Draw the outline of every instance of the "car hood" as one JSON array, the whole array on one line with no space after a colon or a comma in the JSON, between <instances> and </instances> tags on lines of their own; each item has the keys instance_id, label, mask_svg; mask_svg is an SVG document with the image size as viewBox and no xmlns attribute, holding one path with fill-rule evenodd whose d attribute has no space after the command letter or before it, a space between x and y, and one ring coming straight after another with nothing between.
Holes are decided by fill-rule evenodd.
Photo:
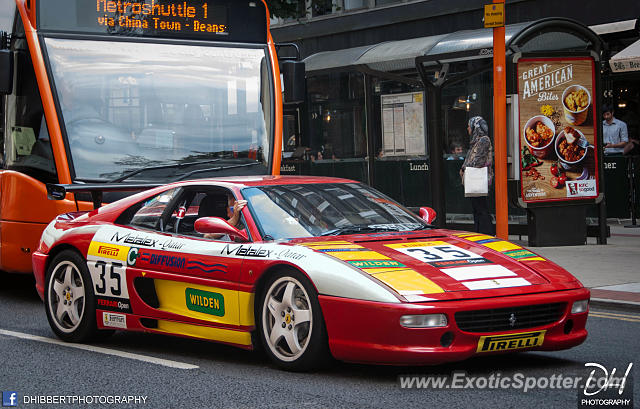
<instances>
[{"instance_id":1,"label":"car hood","mask_svg":"<svg viewBox=\"0 0 640 409\"><path fill-rule=\"evenodd\" d=\"M564 269L540 256L516 244L486 235L444 230L401 233L365 234L334 237L294 240L295 244L311 248L315 251L340 260L366 273L392 289L409 301L446 300L502 296L564 290L583 287L576 279Z\"/></svg>"}]
</instances>

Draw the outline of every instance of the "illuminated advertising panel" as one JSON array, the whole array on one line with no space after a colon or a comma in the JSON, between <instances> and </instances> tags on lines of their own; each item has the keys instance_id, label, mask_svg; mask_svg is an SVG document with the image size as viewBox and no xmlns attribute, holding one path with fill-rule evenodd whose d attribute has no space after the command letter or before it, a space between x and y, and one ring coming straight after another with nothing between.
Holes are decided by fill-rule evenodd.
<instances>
[{"instance_id":1,"label":"illuminated advertising panel","mask_svg":"<svg viewBox=\"0 0 640 409\"><path fill-rule=\"evenodd\" d=\"M520 121L520 149L522 198L526 202L547 202L597 198L599 191L597 139L598 120L595 109L595 70L593 58L538 58L522 59L518 61L518 90Z\"/></svg>"}]
</instances>

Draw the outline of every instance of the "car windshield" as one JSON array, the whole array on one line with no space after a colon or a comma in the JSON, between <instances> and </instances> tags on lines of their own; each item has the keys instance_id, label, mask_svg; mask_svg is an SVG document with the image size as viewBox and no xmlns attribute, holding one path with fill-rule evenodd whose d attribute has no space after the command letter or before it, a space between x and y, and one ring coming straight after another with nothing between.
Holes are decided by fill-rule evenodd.
<instances>
[{"instance_id":1,"label":"car windshield","mask_svg":"<svg viewBox=\"0 0 640 409\"><path fill-rule=\"evenodd\" d=\"M227 175L227 169L238 175L237 165L247 165L245 172L251 174L266 174L272 138L272 92L265 48L237 48L229 47L45 38L76 179L102 181L116 179L139 169L152 168L155 172L138 172L132 179L169 179L195 170L179 164L206 162L216 176ZM216 160L215 166L211 165L212 158Z\"/></svg>"},{"instance_id":2,"label":"car windshield","mask_svg":"<svg viewBox=\"0 0 640 409\"><path fill-rule=\"evenodd\" d=\"M246 188L242 190L243 197L248 201L249 208L264 239L283 239L318 236L324 236L365 232L410 231L429 227L418 217L385 195L365 185L356 183L329 183L325 184L307 184L268 186Z\"/></svg>"}]
</instances>

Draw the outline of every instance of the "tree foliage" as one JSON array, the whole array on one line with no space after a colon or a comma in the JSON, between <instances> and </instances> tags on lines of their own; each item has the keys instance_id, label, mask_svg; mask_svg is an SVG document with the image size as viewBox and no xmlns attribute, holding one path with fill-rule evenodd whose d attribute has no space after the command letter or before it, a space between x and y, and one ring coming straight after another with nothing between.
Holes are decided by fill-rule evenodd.
<instances>
[{"instance_id":1,"label":"tree foliage","mask_svg":"<svg viewBox=\"0 0 640 409\"><path fill-rule=\"evenodd\" d=\"M308 8L305 1L306 0L265 0L272 16L280 18L299 18L304 16L309 9L313 9L314 13L324 14L324 11L331 10L333 2L332 0L311 0Z\"/></svg>"},{"instance_id":2,"label":"tree foliage","mask_svg":"<svg viewBox=\"0 0 640 409\"><path fill-rule=\"evenodd\" d=\"M293 18L298 17L299 13L299 5L300 1L294 0L266 0L267 5L272 16L280 18ZM304 0L302 3L302 7L304 7Z\"/></svg>"}]
</instances>

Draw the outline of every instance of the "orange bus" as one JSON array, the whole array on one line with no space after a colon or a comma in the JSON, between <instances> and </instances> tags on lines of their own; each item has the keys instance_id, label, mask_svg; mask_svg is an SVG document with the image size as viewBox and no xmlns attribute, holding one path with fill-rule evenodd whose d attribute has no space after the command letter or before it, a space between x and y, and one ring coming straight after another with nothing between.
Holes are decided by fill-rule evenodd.
<instances>
[{"instance_id":1,"label":"orange bus","mask_svg":"<svg viewBox=\"0 0 640 409\"><path fill-rule=\"evenodd\" d=\"M58 214L93 208L86 193L67 193L64 201L47 200L46 184L161 183L203 177L279 173L282 129L282 88L275 46L269 31L269 15L265 1L209 0L12 0L0 0L3 13L8 9L11 17L0 17L0 91L3 125L0 130L0 271L31 273L31 256L46 225ZM114 201L121 192L105 192L104 202Z\"/></svg>"}]
</instances>

